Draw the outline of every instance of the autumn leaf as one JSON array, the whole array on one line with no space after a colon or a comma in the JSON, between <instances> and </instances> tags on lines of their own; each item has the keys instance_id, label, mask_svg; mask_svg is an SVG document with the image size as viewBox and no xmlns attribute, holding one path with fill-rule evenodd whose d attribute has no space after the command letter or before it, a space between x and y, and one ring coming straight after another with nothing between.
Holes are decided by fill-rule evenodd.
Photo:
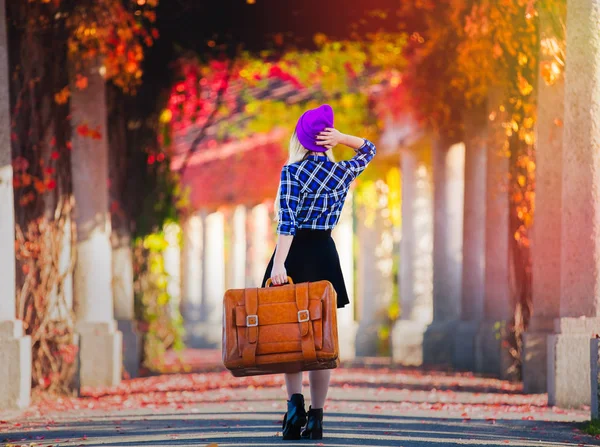
<instances>
[{"instance_id":1,"label":"autumn leaf","mask_svg":"<svg viewBox=\"0 0 600 447\"><path fill-rule=\"evenodd\" d=\"M29 161L25 158L21 156L18 156L13 160L12 165L14 170L17 171L26 171L29 166Z\"/></svg>"},{"instance_id":2,"label":"autumn leaf","mask_svg":"<svg viewBox=\"0 0 600 447\"><path fill-rule=\"evenodd\" d=\"M42 193L46 191L46 187L44 183L41 180L37 179L34 182L34 187L37 192L41 194Z\"/></svg>"},{"instance_id":3,"label":"autumn leaf","mask_svg":"<svg viewBox=\"0 0 600 447\"><path fill-rule=\"evenodd\" d=\"M146 11L145 10L144 15L151 23L154 23L156 20L156 12L154 11Z\"/></svg>"},{"instance_id":4,"label":"autumn leaf","mask_svg":"<svg viewBox=\"0 0 600 447\"><path fill-rule=\"evenodd\" d=\"M89 132L89 128L87 124L85 123L80 125L79 125L76 130L79 135L85 137L87 136Z\"/></svg>"},{"instance_id":5,"label":"autumn leaf","mask_svg":"<svg viewBox=\"0 0 600 447\"><path fill-rule=\"evenodd\" d=\"M55 97L55 102L60 105L62 105L66 104L70 95L70 91L68 87L64 87L62 90L55 94L54 99Z\"/></svg>"},{"instance_id":6,"label":"autumn leaf","mask_svg":"<svg viewBox=\"0 0 600 447\"><path fill-rule=\"evenodd\" d=\"M99 129L99 127L97 127L97 128L88 132L89 137L90 137L95 140L100 140L102 137L102 135Z\"/></svg>"},{"instance_id":7,"label":"autumn leaf","mask_svg":"<svg viewBox=\"0 0 600 447\"><path fill-rule=\"evenodd\" d=\"M85 76L78 74L77 73L75 83L76 87L80 90L85 90L88 86L88 78Z\"/></svg>"},{"instance_id":8,"label":"autumn leaf","mask_svg":"<svg viewBox=\"0 0 600 447\"><path fill-rule=\"evenodd\" d=\"M31 175L24 173L21 177L21 179L23 186L28 186L31 184L32 180L32 179Z\"/></svg>"}]
</instances>

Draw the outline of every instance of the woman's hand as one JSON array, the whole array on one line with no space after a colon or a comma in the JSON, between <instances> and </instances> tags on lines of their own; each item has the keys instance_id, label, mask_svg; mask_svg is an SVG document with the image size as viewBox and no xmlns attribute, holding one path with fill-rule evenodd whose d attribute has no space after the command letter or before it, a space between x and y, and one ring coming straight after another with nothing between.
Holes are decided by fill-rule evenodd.
<instances>
[{"instance_id":1,"label":"woman's hand","mask_svg":"<svg viewBox=\"0 0 600 447\"><path fill-rule=\"evenodd\" d=\"M271 274L271 280L273 285L281 285L287 282L287 272L285 267L283 263L274 263Z\"/></svg>"},{"instance_id":2,"label":"woman's hand","mask_svg":"<svg viewBox=\"0 0 600 447\"><path fill-rule=\"evenodd\" d=\"M328 150L343 142L345 135L340 132L334 128L327 128L322 132L317 135L317 139L316 144L321 146L325 146Z\"/></svg>"}]
</instances>

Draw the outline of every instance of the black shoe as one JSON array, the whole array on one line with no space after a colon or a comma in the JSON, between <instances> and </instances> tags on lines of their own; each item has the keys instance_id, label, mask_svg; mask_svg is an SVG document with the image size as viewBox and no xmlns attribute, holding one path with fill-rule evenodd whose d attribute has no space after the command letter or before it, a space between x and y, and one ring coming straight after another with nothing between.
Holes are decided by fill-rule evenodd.
<instances>
[{"instance_id":1,"label":"black shoe","mask_svg":"<svg viewBox=\"0 0 600 447\"><path fill-rule=\"evenodd\" d=\"M310 406L308 414L308 421L305 428L301 433L301 437L305 439L320 440L323 436L323 409L313 409Z\"/></svg>"},{"instance_id":2,"label":"black shoe","mask_svg":"<svg viewBox=\"0 0 600 447\"><path fill-rule=\"evenodd\" d=\"M300 432L307 420L307 416L304 404L304 398L302 394L293 394L287 404L287 411L284 417L282 426L283 440L297 440L301 439Z\"/></svg>"}]
</instances>

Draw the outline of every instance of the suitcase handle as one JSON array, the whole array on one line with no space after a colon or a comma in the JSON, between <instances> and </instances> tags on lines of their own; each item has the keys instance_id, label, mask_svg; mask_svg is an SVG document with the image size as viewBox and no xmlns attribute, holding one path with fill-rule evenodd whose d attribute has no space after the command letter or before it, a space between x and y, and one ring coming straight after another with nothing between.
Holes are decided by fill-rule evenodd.
<instances>
[{"instance_id":1,"label":"suitcase handle","mask_svg":"<svg viewBox=\"0 0 600 447\"><path fill-rule=\"evenodd\" d=\"M270 287L272 283L272 282L271 278L268 278L265 284L265 287ZM294 283L291 277L289 276L287 276L288 283L290 284L294 284Z\"/></svg>"}]
</instances>

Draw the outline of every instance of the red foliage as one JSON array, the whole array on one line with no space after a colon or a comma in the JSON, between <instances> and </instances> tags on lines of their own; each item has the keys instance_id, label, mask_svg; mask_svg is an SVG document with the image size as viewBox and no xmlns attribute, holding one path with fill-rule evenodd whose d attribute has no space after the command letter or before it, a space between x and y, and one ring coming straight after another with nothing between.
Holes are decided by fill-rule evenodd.
<instances>
[{"instance_id":1,"label":"red foliage","mask_svg":"<svg viewBox=\"0 0 600 447\"><path fill-rule=\"evenodd\" d=\"M250 145L249 149L243 150L236 154L223 158L219 158L197 165L190 164L182 178L182 183L191 187L190 201L192 206L197 209L204 207L213 208L228 204L243 204L252 205L269 198L274 199L277 191L281 169L287 158L285 149L277 142L270 142L258 144L251 140L245 143Z\"/></svg>"},{"instance_id":2,"label":"red foliage","mask_svg":"<svg viewBox=\"0 0 600 447\"><path fill-rule=\"evenodd\" d=\"M193 125L199 128L205 126L218 105L217 99L221 94L222 100L222 106L231 109L235 107L238 93L228 88L231 81L237 77L236 71L231 69L228 62L213 60L202 73L202 68L195 63L187 61L181 61L178 69L182 77L180 81L174 84L168 101L167 108L171 113L171 126L174 133L188 128Z\"/></svg>"}]
</instances>

